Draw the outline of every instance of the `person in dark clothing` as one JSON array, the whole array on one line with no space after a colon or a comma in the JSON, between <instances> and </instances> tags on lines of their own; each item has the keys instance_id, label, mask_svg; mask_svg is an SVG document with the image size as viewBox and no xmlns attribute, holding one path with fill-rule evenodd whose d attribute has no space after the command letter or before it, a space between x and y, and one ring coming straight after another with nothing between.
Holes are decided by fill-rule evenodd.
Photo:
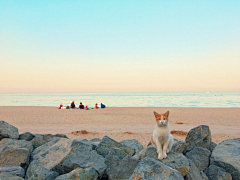
<instances>
[{"instance_id":1,"label":"person in dark clothing","mask_svg":"<svg viewBox=\"0 0 240 180\"><path fill-rule=\"evenodd\" d=\"M101 108L105 108L106 106L105 105L101 103Z\"/></svg>"},{"instance_id":2,"label":"person in dark clothing","mask_svg":"<svg viewBox=\"0 0 240 180\"><path fill-rule=\"evenodd\" d=\"M75 109L75 105L74 101L72 101L71 106L72 109Z\"/></svg>"},{"instance_id":3,"label":"person in dark clothing","mask_svg":"<svg viewBox=\"0 0 240 180\"><path fill-rule=\"evenodd\" d=\"M82 102L80 102L79 109L84 109L84 104L83 106Z\"/></svg>"}]
</instances>

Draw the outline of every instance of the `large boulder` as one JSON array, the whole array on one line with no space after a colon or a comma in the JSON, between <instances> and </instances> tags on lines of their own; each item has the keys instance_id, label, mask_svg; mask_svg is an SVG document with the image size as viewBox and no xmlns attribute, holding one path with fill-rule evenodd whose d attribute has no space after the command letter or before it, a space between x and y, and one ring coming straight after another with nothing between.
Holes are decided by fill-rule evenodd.
<instances>
[{"instance_id":1,"label":"large boulder","mask_svg":"<svg viewBox=\"0 0 240 180\"><path fill-rule=\"evenodd\" d=\"M189 159L188 162L189 160L189 168L190 166L188 174L184 177L185 179L186 180L208 180L208 177L204 174L206 173L204 173L197 168L193 161Z\"/></svg>"},{"instance_id":2,"label":"large boulder","mask_svg":"<svg viewBox=\"0 0 240 180\"><path fill-rule=\"evenodd\" d=\"M96 149L97 153L103 156L104 157L106 157L110 151L114 151L115 154L121 159L122 159L127 155L131 157L135 152L132 148L125 145L121 144L116 141L112 139L107 136L104 136L104 137L97 147Z\"/></svg>"},{"instance_id":3,"label":"large boulder","mask_svg":"<svg viewBox=\"0 0 240 180\"><path fill-rule=\"evenodd\" d=\"M35 149L41 146L46 143L47 143L47 141L43 140L43 136L38 136L34 137L30 142L32 143L34 149Z\"/></svg>"},{"instance_id":4,"label":"large boulder","mask_svg":"<svg viewBox=\"0 0 240 180\"><path fill-rule=\"evenodd\" d=\"M3 172L7 172L15 176L18 176L24 178L25 174L25 173L24 169L20 166L7 166L3 167L0 167L0 173Z\"/></svg>"},{"instance_id":5,"label":"large boulder","mask_svg":"<svg viewBox=\"0 0 240 180\"><path fill-rule=\"evenodd\" d=\"M202 148L196 146L195 148L186 154L186 156L187 158L192 160L200 171L203 171L209 166L211 153L208 149Z\"/></svg>"},{"instance_id":6,"label":"large boulder","mask_svg":"<svg viewBox=\"0 0 240 180\"><path fill-rule=\"evenodd\" d=\"M183 153L183 152L185 148L185 142L179 141L174 139L174 142L171 150L172 152Z\"/></svg>"},{"instance_id":7,"label":"large boulder","mask_svg":"<svg viewBox=\"0 0 240 180\"><path fill-rule=\"evenodd\" d=\"M7 172L1 172L0 175L0 180L24 180L24 179L18 176L15 176Z\"/></svg>"},{"instance_id":8,"label":"large boulder","mask_svg":"<svg viewBox=\"0 0 240 180\"><path fill-rule=\"evenodd\" d=\"M19 135L19 140L22 140L31 141L35 136L29 132L24 133Z\"/></svg>"},{"instance_id":9,"label":"large boulder","mask_svg":"<svg viewBox=\"0 0 240 180\"><path fill-rule=\"evenodd\" d=\"M176 180L184 180L181 174L177 171L173 169L154 159L153 158L145 157L145 158L141 160L138 164L129 180L144 180L157 179Z\"/></svg>"},{"instance_id":10,"label":"large boulder","mask_svg":"<svg viewBox=\"0 0 240 180\"><path fill-rule=\"evenodd\" d=\"M138 141L136 139L133 139L129 140L124 140L120 142L120 143L129 147L130 147L135 150L135 154L136 153L140 152L143 148L142 144Z\"/></svg>"},{"instance_id":11,"label":"large boulder","mask_svg":"<svg viewBox=\"0 0 240 180\"><path fill-rule=\"evenodd\" d=\"M209 180L232 180L232 177L230 173L228 173L223 169L219 167L214 165L210 165L204 172L207 176Z\"/></svg>"},{"instance_id":12,"label":"large boulder","mask_svg":"<svg viewBox=\"0 0 240 180\"><path fill-rule=\"evenodd\" d=\"M109 180L114 180L116 179L121 180L129 179L133 173L134 171L134 170L139 162L139 159L135 159L137 158L127 156L123 159L122 160L117 157L119 156L113 155L109 153L106 157L106 163L108 166L106 170L106 174L107 174Z\"/></svg>"},{"instance_id":13,"label":"large boulder","mask_svg":"<svg viewBox=\"0 0 240 180\"><path fill-rule=\"evenodd\" d=\"M70 173L62 175L56 178L55 180L74 180L78 179L85 180L97 180L98 176L98 174L94 168L90 167L88 168L83 169L81 168L77 168L70 172Z\"/></svg>"},{"instance_id":14,"label":"large boulder","mask_svg":"<svg viewBox=\"0 0 240 180\"><path fill-rule=\"evenodd\" d=\"M240 138L236 138L238 139L229 139L222 142L217 145L214 149L211 155L210 162L211 165L215 165L220 167L224 169L224 170L232 175L233 180L239 180L240 178Z\"/></svg>"},{"instance_id":15,"label":"large boulder","mask_svg":"<svg viewBox=\"0 0 240 180\"><path fill-rule=\"evenodd\" d=\"M29 166L26 173L26 179L43 180L52 180L59 176L60 175L56 172L55 172L43 167L41 163L37 161L32 161Z\"/></svg>"},{"instance_id":16,"label":"large boulder","mask_svg":"<svg viewBox=\"0 0 240 180\"><path fill-rule=\"evenodd\" d=\"M0 121L0 141L4 138L18 139L19 137L19 132L17 128L9 124L4 121Z\"/></svg>"},{"instance_id":17,"label":"large boulder","mask_svg":"<svg viewBox=\"0 0 240 180\"><path fill-rule=\"evenodd\" d=\"M45 168L49 170L53 170L54 171L57 166L59 166L64 159L68 156L72 149L71 144L72 146L72 140L64 138L54 137L47 143L35 149L31 155L31 159L37 161Z\"/></svg>"},{"instance_id":18,"label":"large boulder","mask_svg":"<svg viewBox=\"0 0 240 180\"><path fill-rule=\"evenodd\" d=\"M185 154L190 151L196 146L208 149L209 150L211 150L211 133L209 127L205 125L201 125L197 127L192 129L189 131L185 140L186 145L183 153Z\"/></svg>"},{"instance_id":19,"label":"large boulder","mask_svg":"<svg viewBox=\"0 0 240 180\"><path fill-rule=\"evenodd\" d=\"M78 139L74 139L72 145L74 147L85 147L93 150L96 149L97 145L96 147L95 143L92 142L85 139L80 138Z\"/></svg>"},{"instance_id":20,"label":"large boulder","mask_svg":"<svg viewBox=\"0 0 240 180\"><path fill-rule=\"evenodd\" d=\"M210 149L211 153L217 145L216 143L212 142L211 141Z\"/></svg>"},{"instance_id":21,"label":"large boulder","mask_svg":"<svg viewBox=\"0 0 240 180\"><path fill-rule=\"evenodd\" d=\"M188 173L189 169L189 163L186 157L180 153L173 152L169 152L167 155L167 158L160 160L158 160L158 155L155 147L153 147L149 146L146 150L145 155L146 157L150 157L155 159L168 166L174 169L175 169L180 172L180 173L183 177Z\"/></svg>"},{"instance_id":22,"label":"large boulder","mask_svg":"<svg viewBox=\"0 0 240 180\"><path fill-rule=\"evenodd\" d=\"M73 170L78 167L85 168L89 167L93 167L98 173L100 176L100 178L103 174L107 166L105 163L105 159L94 150L84 147L79 147L70 155L64 160L61 166L62 167L64 172L69 172Z\"/></svg>"},{"instance_id":23,"label":"large boulder","mask_svg":"<svg viewBox=\"0 0 240 180\"><path fill-rule=\"evenodd\" d=\"M33 149L31 142L23 140L18 140L5 138L0 141L0 166L20 166L24 168L24 169L28 166L30 158L30 155Z\"/></svg>"}]
</instances>

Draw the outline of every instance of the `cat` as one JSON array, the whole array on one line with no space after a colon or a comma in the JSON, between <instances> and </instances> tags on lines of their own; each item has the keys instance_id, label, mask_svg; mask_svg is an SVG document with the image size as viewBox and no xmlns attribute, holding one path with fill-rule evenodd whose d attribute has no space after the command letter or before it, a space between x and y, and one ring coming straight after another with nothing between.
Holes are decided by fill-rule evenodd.
<instances>
[{"instance_id":1,"label":"cat","mask_svg":"<svg viewBox=\"0 0 240 180\"><path fill-rule=\"evenodd\" d=\"M171 150L173 143L173 137L170 133L170 128L168 120L169 112L168 110L165 114L158 114L158 113L154 111L154 114L156 119L156 123L155 128L151 137L151 141L154 146L156 147L158 155L158 159L161 160L167 157L167 153Z\"/></svg>"}]
</instances>

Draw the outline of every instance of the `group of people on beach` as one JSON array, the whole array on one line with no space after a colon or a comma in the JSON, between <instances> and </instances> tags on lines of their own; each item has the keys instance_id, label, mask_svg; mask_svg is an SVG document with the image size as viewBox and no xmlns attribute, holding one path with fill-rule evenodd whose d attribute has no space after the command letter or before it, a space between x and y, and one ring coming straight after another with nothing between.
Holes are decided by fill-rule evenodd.
<instances>
[{"instance_id":1,"label":"group of people on beach","mask_svg":"<svg viewBox=\"0 0 240 180\"><path fill-rule=\"evenodd\" d=\"M81 101L79 105L77 108L74 101L73 100L70 106L67 106L65 107L61 104L59 107L59 109L82 109L89 110L91 109L87 106L84 106ZM96 109L101 108L105 108L106 106L102 103L101 102L100 108L96 102L94 109L95 108Z\"/></svg>"}]
</instances>

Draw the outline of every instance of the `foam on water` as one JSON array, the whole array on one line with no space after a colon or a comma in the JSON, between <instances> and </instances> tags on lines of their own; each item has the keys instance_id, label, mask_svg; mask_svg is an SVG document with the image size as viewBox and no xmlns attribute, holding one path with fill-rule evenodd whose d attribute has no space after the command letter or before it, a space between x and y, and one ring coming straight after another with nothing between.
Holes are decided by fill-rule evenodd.
<instances>
[{"instance_id":1,"label":"foam on water","mask_svg":"<svg viewBox=\"0 0 240 180\"><path fill-rule=\"evenodd\" d=\"M78 106L81 101L85 105L92 107L97 103L103 103L110 107L240 107L240 93L114 93L112 94L0 94L0 106L51 106L58 107L61 103L64 105L70 105L71 101L75 101L75 104Z\"/></svg>"}]
</instances>

